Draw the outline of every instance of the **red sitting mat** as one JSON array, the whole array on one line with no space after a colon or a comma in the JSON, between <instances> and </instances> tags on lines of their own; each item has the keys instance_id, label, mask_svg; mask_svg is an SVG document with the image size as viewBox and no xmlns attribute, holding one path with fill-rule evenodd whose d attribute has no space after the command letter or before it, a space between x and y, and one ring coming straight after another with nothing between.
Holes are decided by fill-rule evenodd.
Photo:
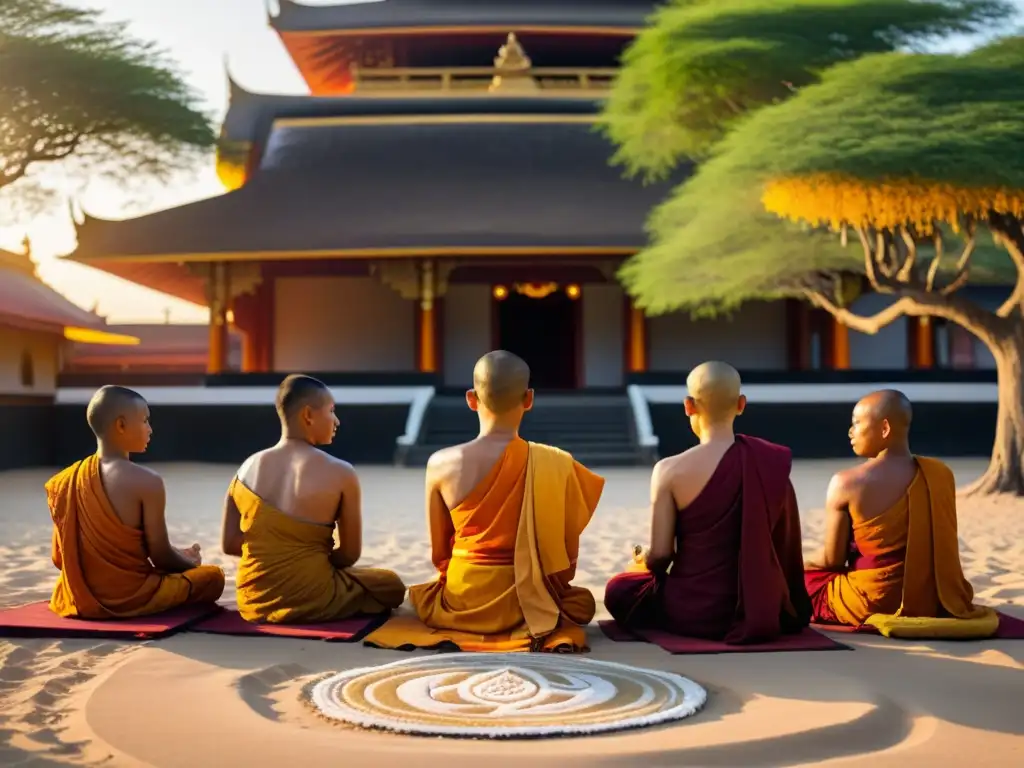
<instances>
[{"instance_id":1,"label":"red sitting mat","mask_svg":"<svg viewBox=\"0 0 1024 768\"><path fill-rule=\"evenodd\" d=\"M187 606L158 614L128 619L113 619L97 621L61 617L52 612L46 600L0 611L0 636L11 637L33 637L66 638L74 637L146 640L165 637L188 628L197 622L221 611L221 607L214 605L199 605Z\"/></svg>"},{"instance_id":2,"label":"red sitting mat","mask_svg":"<svg viewBox=\"0 0 1024 768\"><path fill-rule=\"evenodd\" d=\"M242 618L236 610L226 610L189 628L192 632L240 636L267 636L340 642L351 642L360 639L380 625L387 616L359 616L338 621L310 624L277 624L251 623Z\"/></svg>"},{"instance_id":3,"label":"red sitting mat","mask_svg":"<svg viewBox=\"0 0 1024 768\"><path fill-rule=\"evenodd\" d=\"M1018 640L1024 640L1024 620L998 611L1000 621L998 629L994 637L985 639ZM815 624L811 626L820 631L842 633L881 634L873 625L863 625L856 627L846 625L826 624ZM957 640L957 642L966 642L975 640Z\"/></svg>"},{"instance_id":4,"label":"red sitting mat","mask_svg":"<svg viewBox=\"0 0 1024 768\"><path fill-rule=\"evenodd\" d=\"M672 654L700 654L745 653L800 651L851 650L851 648L811 629L804 629L800 634L784 635L774 641L764 643L735 645L722 642L674 635L660 630L625 630L614 621L600 621L599 626L608 638L617 642L647 642L655 644Z\"/></svg>"}]
</instances>

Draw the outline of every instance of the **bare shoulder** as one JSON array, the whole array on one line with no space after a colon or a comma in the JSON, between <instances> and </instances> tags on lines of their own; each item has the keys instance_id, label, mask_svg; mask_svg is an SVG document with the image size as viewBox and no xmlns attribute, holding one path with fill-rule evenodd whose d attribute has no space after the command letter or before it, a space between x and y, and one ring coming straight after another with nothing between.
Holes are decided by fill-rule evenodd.
<instances>
[{"instance_id":1,"label":"bare shoulder","mask_svg":"<svg viewBox=\"0 0 1024 768\"><path fill-rule=\"evenodd\" d=\"M354 466L349 462L321 451L325 468L328 467L332 474L342 481L350 481L359 477Z\"/></svg>"},{"instance_id":2,"label":"bare shoulder","mask_svg":"<svg viewBox=\"0 0 1024 768\"><path fill-rule=\"evenodd\" d=\"M148 467L128 461L118 466L118 474L123 482L129 483L134 487L144 491L152 491L164 488L164 482L160 474Z\"/></svg>"},{"instance_id":3,"label":"bare shoulder","mask_svg":"<svg viewBox=\"0 0 1024 768\"><path fill-rule=\"evenodd\" d=\"M429 457L427 464L427 477L436 478L447 476L455 472L462 465L469 443L464 443L438 450Z\"/></svg>"},{"instance_id":4,"label":"bare shoulder","mask_svg":"<svg viewBox=\"0 0 1024 768\"><path fill-rule=\"evenodd\" d=\"M841 470L832 475L828 488L829 495L849 495L866 484L870 474L870 462L866 462L860 465Z\"/></svg>"},{"instance_id":5,"label":"bare shoulder","mask_svg":"<svg viewBox=\"0 0 1024 768\"><path fill-rule=\"evenodd\" d=\"M684 472L688 463L687 458L689 451L679 454L666 457L658 461L655 465L652 474L652 482L656 482L662 484L671 483L673 479L677 477Z\"/></svg>"},{"instance_id":6,"label":"bare shoulder","mask_svg":"<svg viewBox=\"0 0 1024 768\"><path fill-rule=\"evenodd\" d=\"M263 450L249 456L240 466L236 473L236 477L244 482L250 476L254 469L258 467L262 458L267 452L267 450Z\"/></svg>"}]
</instances>

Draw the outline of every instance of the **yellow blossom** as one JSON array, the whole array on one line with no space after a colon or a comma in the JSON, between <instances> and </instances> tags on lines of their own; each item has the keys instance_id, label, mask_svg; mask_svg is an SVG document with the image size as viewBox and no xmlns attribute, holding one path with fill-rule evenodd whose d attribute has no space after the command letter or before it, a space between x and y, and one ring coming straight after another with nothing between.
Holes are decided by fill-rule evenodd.
<instances>
[{"instance_id":1,"label":"yellow blossom","mask_svg":"<svg viewBox=\"0 0 1024 768\"><path fill-rule=\"evenodd\" d=\"M946 183L894 179L872 182L831 174L775 179L766 185L762 198L765 209L783 218L807 222L814 226L826 226L838 231L844 225L892 230L909 225L922 235L933 233L936 223L946 223L957 231L960 215L984 217L991 211L1024 218L1024 190L995 187L961 187Z\"/></svg>"}]
</instances>

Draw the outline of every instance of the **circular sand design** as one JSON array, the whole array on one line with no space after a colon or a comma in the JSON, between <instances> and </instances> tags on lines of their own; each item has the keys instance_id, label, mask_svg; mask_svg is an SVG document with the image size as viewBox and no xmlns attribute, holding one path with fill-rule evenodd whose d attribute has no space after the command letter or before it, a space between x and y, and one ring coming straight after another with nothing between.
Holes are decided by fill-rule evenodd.
<instances>
[{"instance_id":1,"label":"circular sand design","mask_svg":"<svg viewBox=\"0 0 1024 768\"><path fill-rule=\"evenodd\" d=\"M307 693L312 704L324 716L359 726L419 735L501 738L588 734L648 726L681 719L696 713L706 702L707 692L695 682L673 673L563 655L455 653L409 659L379 666L356 669L336 674L313 685Z\"/></svg>"}]
</instances>

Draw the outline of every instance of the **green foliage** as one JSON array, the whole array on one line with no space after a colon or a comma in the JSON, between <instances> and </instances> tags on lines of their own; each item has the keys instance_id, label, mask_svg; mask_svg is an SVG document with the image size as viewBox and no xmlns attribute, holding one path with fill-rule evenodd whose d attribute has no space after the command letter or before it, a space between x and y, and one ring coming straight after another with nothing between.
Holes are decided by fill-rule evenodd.
<instances>
[{"instance_id":1,"label":"green foliage","mask_svg":"<svg viewBox=\"0 0 1024 768\"><path fill-rule=\"evenodd\" d=\"M750 111L786 100L803 87L816 82L830 66L869 54L887 52L933 43L952 34L977 32L1013 13L1013 5L1003 0L675 0L652 15L652 23L629 47L600 125L620 149L615 159L633 173L641 173L650 178L664 177L683 158L701 159L726 130Z\"/></svg>"},{"instance_id":2,"label":"green foliage","mask_svg":"<svg viewBox=\"0 0 1024 768\"><path fill-rule=\"evenodd\" d=\"M765 180L789 175L834 172L872 180L906 176L967 186L1024 185L1024 40L1017 38L965 55L883 54L833 68L819 85L808 87L790 101L754 113L718 144L711 158L654 213L649 223L653 244L631 260L619 274L627 288L652 314L684 308L702 316L726 311L754 298L775 298L792 292L796 279L820 271L863 272L863 255L858 244L843 249L836 236L780 220L763 210L760 200ZM981 239L974 260L976 282L1012 281L1013 266L988 237Z\"/></svg>"},{"instance_id":3,"label":"green foliage","mask_svg":"<svg viewBox=\"0 0 1024 768\"><path fill-rule=\"evenodd\" d=\"M210 117L202 112L198 96L188 87L173 64L151 44L133 39L123 24L103 23L97 11L76 9L52 0L0 0L0 190L20 181L18 189L27 196L36 179L34 169L63 160L78 175L110 174L118 178L162 177L196 159L215 144L216 134Z\"/></svg>"}]
</instances>

